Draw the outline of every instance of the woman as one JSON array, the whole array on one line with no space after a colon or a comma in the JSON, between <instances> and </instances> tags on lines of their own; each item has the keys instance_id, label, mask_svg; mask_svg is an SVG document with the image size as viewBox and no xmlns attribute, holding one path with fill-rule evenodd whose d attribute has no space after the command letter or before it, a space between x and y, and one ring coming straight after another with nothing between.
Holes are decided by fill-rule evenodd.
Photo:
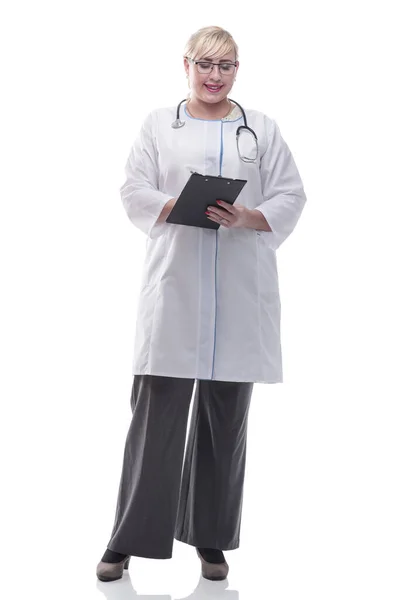
<instances>
[{"instance_id":1,"label":"woman","mask_svg":"<svg viewBox=\"0 0 406 600\"><path fill-rule=\"evenodd\" d=\"M131 222L148 236L136 329L131 404L133 415L126 441L114 526L108 546L97 568L97 576L105 582L120 578L131 556L171 559L174 538L196 547L204 578L225 579L229 570L223 551L239 548L248 414L254 382L282 383L280 340L280 304L275 251L294 229L306 200L296 164L273 119L256 110L246 110L248 126L256 133L243 129L237 144L236 131L244 122L241 108L228 99L239 67L238 49L230 33L218 27L206 27L192 35L185 48L184 65L191 91L176 119L176 107L153 110L145 120L126 164L126 180L121 189L122 200ZM192 227L165 222L190 175L191 170L203 174L248 180L233 206L222 202L206 211L208 221L221 226ZM189 407L195 385L195 396L183 470L182 465Z\"/></svg>"}]
</instances>

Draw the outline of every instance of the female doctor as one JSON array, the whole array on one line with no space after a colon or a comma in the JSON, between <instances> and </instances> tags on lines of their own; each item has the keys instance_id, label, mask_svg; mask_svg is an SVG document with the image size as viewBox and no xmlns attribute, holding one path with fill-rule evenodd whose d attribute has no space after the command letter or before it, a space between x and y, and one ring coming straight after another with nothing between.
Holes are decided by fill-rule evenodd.
<instances>
[{"instance_id":1,"label":"female doctor","mask_svg":"<svg viewBox=\"0 0 406 600\"><path fill-rule=\"evenodd\" d=\"M239 67L237 46L230 33L219 27L204 27L191 36L185 48L184 65L191 93L179 106L155 109L146 117L126 163L126 179L120 190L124 207L132 223L148 237L136 327L131 402L132 418L126 441L114 526L106 550L96 569L101 581L120 579L132 556L164 559L171 558L174 538L195 547L201 563L203 577L214 580L227 578L228 568L223 551L239 548L249 406L254 383L282 383L280 336L280 302L275 251L293 230L306 203L302 182L292 156L274 120L258 110L244 110L229 97ZM221 201L207 208L207 220L220 227L194 227L167 223L167 218L192 172L248 180L233 206ZM183 465L189 407L194 390L194 403Z\"/></svg>"}]
</instances>

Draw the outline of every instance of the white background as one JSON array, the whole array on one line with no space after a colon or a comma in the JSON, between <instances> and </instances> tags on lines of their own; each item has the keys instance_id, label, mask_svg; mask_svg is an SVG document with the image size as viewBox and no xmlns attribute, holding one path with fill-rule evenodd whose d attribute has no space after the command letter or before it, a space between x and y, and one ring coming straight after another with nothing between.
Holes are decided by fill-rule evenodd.
<instances>
[{"instance_id":1,"label":"white background","mask_svg":"<svg viewBox=\"0 0 406 600\"><path fill-rule=\"evenodd\" d=\"M159 4L128 1L3 2L0 15L1 81L1 430L3 492L1 520L2 596L9 598L132 599L222 598L232 600L287 599L404 599L406 593L405 378L405 105L401 2L220 2ZM240 71L230 97L277 120L302 175L308 201L297 228L278 251L282 310L284 385L255 385L251 406L241 548L225 554L231 569L227 583L199 582L200 565L192 547L175 541L173 560L162 561L135 558L122 581L106 584L98 582L94 573L111 533L126 433L130 420L131 367L137 300L146 237L129 222L119 196L127 156L142 120L152 108L176 105L188 92L182 57L187 38L200 27L218 24L231 32L240 48Z\"/></svg>"}]
</instances>

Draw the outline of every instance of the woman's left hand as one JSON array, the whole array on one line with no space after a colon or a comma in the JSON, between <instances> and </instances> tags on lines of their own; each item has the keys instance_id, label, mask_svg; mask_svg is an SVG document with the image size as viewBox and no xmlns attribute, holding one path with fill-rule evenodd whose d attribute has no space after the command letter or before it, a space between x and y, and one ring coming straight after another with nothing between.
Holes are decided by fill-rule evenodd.
<instances>
[{"instance_id":1,"label":"woman's left hand","mask_svg":"<svg viewBox=\"0 0 406 600\"><path fill-rule=\"evenodd\" d=\"M232 205L224 201L217 200L218 208L216 207L208 206L206 214L209 219L227 228L236 228L249 227L251 210L242 205L236 204Z\"/></svg>"}]
</instances>

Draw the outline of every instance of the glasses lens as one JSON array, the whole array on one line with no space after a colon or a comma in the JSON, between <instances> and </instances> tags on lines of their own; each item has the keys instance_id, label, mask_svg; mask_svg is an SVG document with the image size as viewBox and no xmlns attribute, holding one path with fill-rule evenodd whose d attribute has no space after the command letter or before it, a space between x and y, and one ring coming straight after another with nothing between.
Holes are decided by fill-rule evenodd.
<instances>
[{"instance_id":1,"label":"glasses lens","mask_svg":"<svg viewBox=\"0 0 406 600\"><path fill-rule=\"evenodd\" d=\"M225 64L220 65L220 72L225 75L228 75L234 73L235 69L235 65L233 64L223 63Z\"/></svg>"},{"instance_id":2,"label":"glasses lens","mask_svg":"<svg viewBox=\"0 0 406 600\"><path fill-rule=\"evenodd\" d=\"M211 72L212 67L211 63L209 63L199 62L197 65L198 72L203 74L207 74Z\"/></svg>"}]
</instances>

